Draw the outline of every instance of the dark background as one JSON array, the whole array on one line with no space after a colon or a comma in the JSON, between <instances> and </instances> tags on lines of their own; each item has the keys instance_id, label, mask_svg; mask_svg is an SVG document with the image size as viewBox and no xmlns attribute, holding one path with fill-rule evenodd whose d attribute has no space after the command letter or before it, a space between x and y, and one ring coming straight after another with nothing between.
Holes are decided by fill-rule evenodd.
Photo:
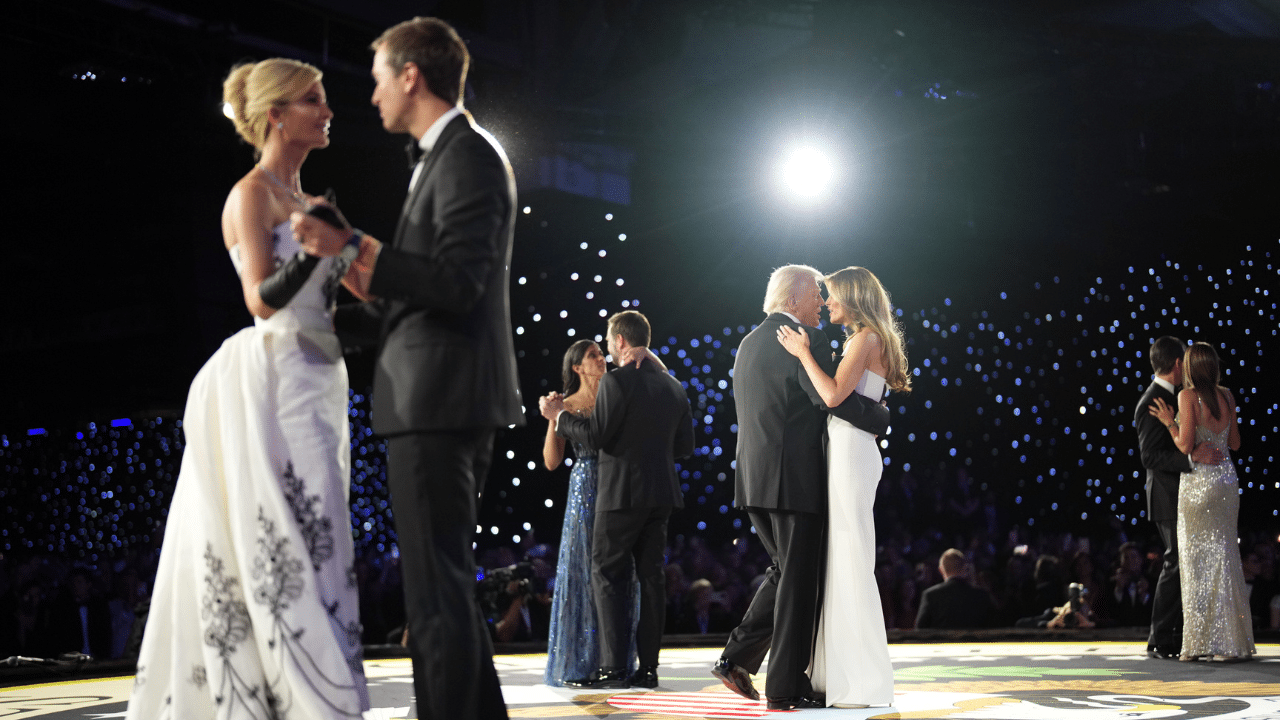
<instances>
[{"instance_id":1,"label":"dark background","mask_svg":"<svg viewBox=\"0 0 1280 720\"><path fill-rule=\"evenodd\" d=\"M302 176L306 191L334 188L346 215L373 236L390 237L408 178L399 138L385 134L370 103L369 43L386 26L420 13L454 22L474 53L466 106L505 146L517 174L522 207L513 262L513 310L526 404L558 385L559 357L572 339L604 330L600 313L638 300L701 414L708 451L688 464L692 510L673 518L673 532L694 532L699 523L729 534L733 406L722 388L740 333L758 321L766 275L779 264L802 261L828 272L853 263L874 269L903 311L918 390L895 404L895 432L922 438L887 447L889 479L906 467L968 466L1016 517L1026 501L1030 516L1084 522L1101 484L1136 503L1141 487L1128 415L1149 374L1144 349L1174 321L1183 340L1207 339L1221 346L1242 411L1250 491L1242 522L1274 522L1280 487L1262 491L1274 478L1276 312L1280 110L1280 10L1265 0L1215 2L838 2L611 0L356 3L346 0L235 2L74 0L22 4L11 9L3 32L8 167L5 320L0 331L0 431L14 442L117 418L180 417L189 380L224 338L251 322L220 236L219 215L227 191L253 162L220 110L222 79L235 62L283 54L319 64L335 115L330 148L312 154ZM537 469L543 422L530 413L530 427L504 433L481 520L508 538L530 520L549 541L558 536L565 480ZM837 186L824 204L789 204L774 184L774 167L796 141L817 142L841 167ZM932 380L972 365L985 347L988 372L966 368L962 389ZM370 382L368 356L347 358L357 394ZM695 353L708 368L694 377L676 356L707 335ZM1122 351L1125 383L1099 385ZM1100 513L1105 522L1133 525L1135 514L1122 508ZM32 481L5 465L15 491ZM1252 276L1227 287L1228 267ZM1009 369L989 372L1000 351Z\"/></svg>"}]
</instances>

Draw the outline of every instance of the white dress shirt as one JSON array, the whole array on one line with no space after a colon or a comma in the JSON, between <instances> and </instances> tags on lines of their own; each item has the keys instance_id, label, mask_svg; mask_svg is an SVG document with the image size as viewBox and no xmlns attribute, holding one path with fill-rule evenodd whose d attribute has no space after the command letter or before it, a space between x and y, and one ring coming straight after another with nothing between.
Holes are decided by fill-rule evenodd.
<instances>
[{"instance_id":1,"label":"white dress shirt","mask_svg":"<svg viewBox=\"0 0 1280 720\"><path fill-rule=\"evenodd\" d=\"M463 112L460 107L455 106L443 114L432 124L418 141L418 146L422 150L424 159L430 153L446 125ZM422 171L422 162L420 159L414 168L408 191L412 192Z\"/></svg>"}]
</instances>

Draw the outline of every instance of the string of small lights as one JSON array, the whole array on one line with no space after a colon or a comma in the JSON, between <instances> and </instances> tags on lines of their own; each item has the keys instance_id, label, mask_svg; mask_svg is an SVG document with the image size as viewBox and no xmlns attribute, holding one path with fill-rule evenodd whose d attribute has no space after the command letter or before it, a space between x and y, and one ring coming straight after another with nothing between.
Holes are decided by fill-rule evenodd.
<instances>
[{"instance_id":1,"label":"string of small lights","mask_svg":"<svg viewBox=\"0 0 1280 720\"><path fill-rule=\"evenodd\" d=\"M1268 353L1277 351L1277 264L1274 251L1253 244L1194 265L1171 259L1158 266L1101 270L1086 279L1051 277L993 294L986 307L963 308L946 296L930 307L896 309L905 329L915 391L889 398L894 426L881 440L886 482L914 469L968 470L982 491L994 492L1008 521L1032 527L1079 527L1083 522L1137 526L1144 516L1143 477L1131 424L1135 403L1151 378L1147 347L1160 334L1211 342L1220 350L1224 383L1236 396L1244 445L1236 456L1242 495L1242 525L1280 516L1280 479L1272 446L1280 427L1280 388L1266 376ZM0 435L6 483L0 490L0 548L66 553L90 561L151 543L166 513L182 452L181 421L162 418L128 418L77 428L31 428L23 435ZM548 270L516 277L512 298L516 343L530 425L500 434L477 529L477 546L523 542L534 531L542 541L556 541L563 512L565 476L541 468L542 421L532 406L537 396L558 388L559 360L574 339L601 336L607 315L640 305L609 258L609 243L625 243L626 235L608 227L595 238L578 241L577 270ZM743 515L732 508L736 426L731 389L733 356L749 326L736 324L686 338L659 335L652 345L688 391L697 426L695 455L679 464L687 508L671 517L671 533L728 538L746 532ZM385 476L385 445L369 429L367 392L351 392L352 532L359 552L391 552L395 539Z\"/></svg>"}]
</instances>

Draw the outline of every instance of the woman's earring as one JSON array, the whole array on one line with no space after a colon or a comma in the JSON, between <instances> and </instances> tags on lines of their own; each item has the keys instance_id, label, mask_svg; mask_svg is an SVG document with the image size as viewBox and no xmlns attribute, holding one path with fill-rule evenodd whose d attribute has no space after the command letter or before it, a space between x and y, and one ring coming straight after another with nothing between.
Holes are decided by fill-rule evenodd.
<instances>
[{"instance_id":1,"label":"woman's earring","mask_svg":"<svg viewBox=\"0 0 1280 720\"><path fill-rule=\"evenodd\" d=\"M283 129L283 125L284 125L282 121L281 121L277 123L276 127L279 129Z\"/></svg>"}]
</instances>

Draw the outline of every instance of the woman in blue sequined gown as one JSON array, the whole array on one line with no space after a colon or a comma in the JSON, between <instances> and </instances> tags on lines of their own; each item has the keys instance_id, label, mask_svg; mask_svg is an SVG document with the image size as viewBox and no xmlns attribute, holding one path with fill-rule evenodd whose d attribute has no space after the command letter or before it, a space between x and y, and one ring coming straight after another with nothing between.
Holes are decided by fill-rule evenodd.
<instances>
[{"instance_id":1,"label":"woman in blue sequined gown","mask_svg":"<svg viewBox=\"0 0 1280 720\"><path fill-rule=\"evenodd\" d=\"M595 452L574 444L575 459L571 474L554 584L548 643L548 659L543 681L549 686L563 686L565 679L586 677L599 667L596 612L591 589L591 539L596 497L597 461ZM589 415L594 407L596 393L601 378L607 369L604 355L595 341L583 339L574 343L565 354L562 365L565 410L580 415ZM549 422L543 451L545 467L554 471L564 463L565 440L557 435ZM633 639L628 655L627 675L636 670L636 650ZM632 624L638 621L638 600L639 582L632 612Z\"/></svg>"},{"instance_id":2,"label":"woman in blue sequined gown","mask_svg":"<svg viewBox=\"0 0 1280 720\"><path fill-rule=\"evenodd\" d=\"M314 201L300 191L299 170L310 150L327 146L330 112L317 68L293 60L273 59L237 67L226 80L224 92L238 131L260 154L260 163L234 186L224 208L221 229L255 323L227 339L193 379L184 412L186 445L172 501L127 715L128 720L314 720L359 719L369 707L364 671L348 499L350 463L346 369L331 319L336 289L347 273L347 263L339 258L314 259L303 254L289 227L289 215Z\"/></svg>"},{"instance_id":3,"label":"woman in blue sequined gown","mask_svg":"<svg viewBox=\"0 0 1280 720\"><path fill-rule=\"evenodd\" d=\"M1177 530L1184 626L1180 660L1187 661L1206 659L1225 661L1249 659L1255 652L1250 610L1238 542L1239 487L1235 467L1228 451L1238 451L1240 440L1234 398L1229 390L1220 386L1219 359L1214 347L1201 341L1188 348L1183 357L1184 389L1178 393L1178 417L1170 406L1158 399L1150 411L1168 428L1179 450L1189 454L1196 445L1207 442L1217 447L1225 459L1217 465L1194 463L1192 472L1181 474L1178 497Z\"/></svg>"}]
</instances>

